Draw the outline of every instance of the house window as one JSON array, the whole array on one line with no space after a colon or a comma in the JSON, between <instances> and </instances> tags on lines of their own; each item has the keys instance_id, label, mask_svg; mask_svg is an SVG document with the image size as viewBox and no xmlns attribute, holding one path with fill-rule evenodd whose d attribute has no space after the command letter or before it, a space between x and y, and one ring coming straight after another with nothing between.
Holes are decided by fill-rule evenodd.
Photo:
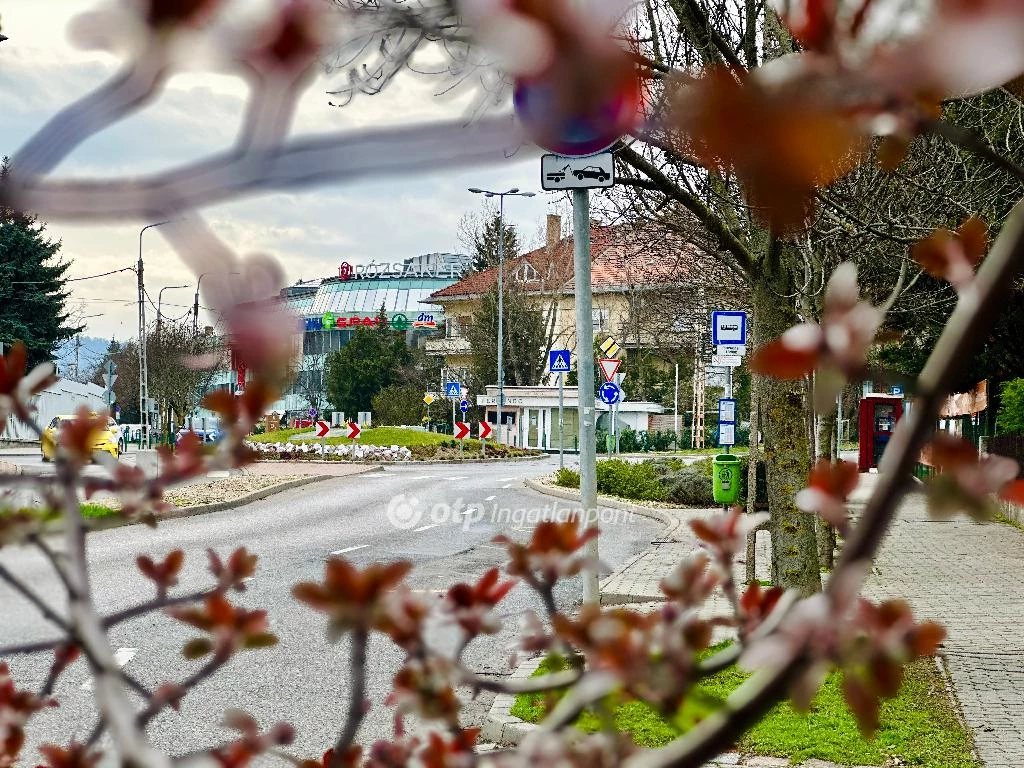
<instances>
[{"instance_id":1,"label":"house window","mask_svg":"<svg viewBox=\"0 0 1024 768\"><path fill-rule=\"evenodd\" d=\"M607 328L610 318L610 309L593 309L592 314L593 326L594 330L602 330Z\"/></svg>"},{"instance_id":2,"label":"house window","mask_svg":"<svg viewBox=\"0 0 1024 768\"><path fill-rule=\"evenodd\" d=\"M520 283L531 282L536 282L540 280L540 275L536 269L529 263L524 261L515 271L512 275L512 279Z\"/></svg>"}]
</instances>

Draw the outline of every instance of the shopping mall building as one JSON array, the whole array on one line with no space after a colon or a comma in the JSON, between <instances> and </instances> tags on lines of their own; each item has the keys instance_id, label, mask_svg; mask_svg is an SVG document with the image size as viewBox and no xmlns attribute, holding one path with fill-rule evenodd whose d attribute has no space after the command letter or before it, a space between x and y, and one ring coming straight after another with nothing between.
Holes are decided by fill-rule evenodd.
<instances>
[{"instance_id":1,"label":"shopping mall building","mask_svg":"<svg viewBox=\"0 0 1024 768\"><path fill-rule=\"evenodd\" d=\"M274 404L273 410L295 414L310 409L306 394L311 385L323 391L323 377L327 355L344 347L359 327L374 327L383 320L394 330L404 332L409 346L422 346L427 338L443 328L444 312L442 307L425 302L431 295L459 281L469 266L470 256L450 253L431 253L397 262L340 263L337 275L314 281L303 281L283 289L281 296L283 309L296 317L302 340L302 363L294 384L281 400Z\"/></svg>"}]
</instances>

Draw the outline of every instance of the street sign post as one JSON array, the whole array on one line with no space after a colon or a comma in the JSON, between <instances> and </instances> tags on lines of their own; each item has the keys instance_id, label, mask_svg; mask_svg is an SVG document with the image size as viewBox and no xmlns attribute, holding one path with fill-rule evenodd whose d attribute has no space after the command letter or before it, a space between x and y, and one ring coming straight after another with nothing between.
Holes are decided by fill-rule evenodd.
<instances>
[{"instance_id":1,"label":"street sign post","mask_svg":"<svg viewBox=\"0 0 1024 768\"><path fill-rule=\"evenodd\" d=\"M492 432L491 426L485 421L484 422L480 422L478 427L479 433L479 439L484 440L491 436Z\"/></svg>"},{"instance_id":2,"label":"street sign post","mask_svg":"<svg viewBox=\"0 0 1024 768\"><path fill-rule=\"evenodd\" d=\"M571 354L570 350L564 349L552 350L549 353L549 373L567 373L571 371Z\"/></svg>"},{"instance_id":3,"label":"street sign post","mask_svg":"<svg viewBox=\"0 0 1024 768\"><path fill-rule=\"evenodd\" d=\"M116 400L116 396L113 390L113 386L117 379L115 366L113 360L108 359L103 377L105 388L104 397L106 405L110 410Z\"/></svg>"},{"instance_id":4,"label":"street sign post","mask_svg":"<svg viewBox=\"0 0 1024 768\"><path fill-rule=\"evenodd\" d=\"M349 430L346 436L352 440L357 440L360 436L362 430L360 426L355 422L349 422L347 426Z\"/></svg>"},{"instance_id":5,"label":"street sign post","mask_svg":"<svg viewBox=\"0 0 1024 768\"><path fill-rule=\"evenodd\" d=\"M613 358L617 357L620 351L620 346L613 337L609 336L605 340L600 346L601 352L609 358Z\"/></svg>"},{"instance_id":6,"label":"street sign post","mask_svg":"<svg viewBox=\"0 0 1024 768\"><path fill-rule=\"evenodd\" d=\"M463 399L460 403L460 411L464 414L468 412L469 408L469 404L467 400Z\"/></svg>"},{"instance_id":7,"label":"street sign post","mask_svg":"<svg viewBox=\"0 0 1024 768\"><path fill-rule=\"evenodd\" d=\"M712 344L717 345L746 345L746 313L741 311L713 311L712 316Z\"/></svg>"},{"instance_id":8,"label":"street sign post","mask_svg":"<svg viewBox=\"0 0 1024 768\"><path fill-rule=\"evenodd\" d=\"M461 398L461 383L455 381L445 383L445 397L452 399L457 399Z\"/></svg>"},{"instance_id":9,"label":"street sign post","mask_svg":"<svg viewBox=\"0 0 1024 768\"><path fill-rule=\"evenodd\" d=\"M613 155L610 151L598 154L581 157L574 157L552 154L544 154L541 159L541 185L544 190L553 191L576 189L609 188L615 184Z\"/></svg>"},{"instance_id":10,"label":"street sign post","mask_svg":"<svg viewBox=\"0 0 1024 768\"><path fill-rule=\"evenodd\" d=\"M454 437L458 440L465 440L468 436L471 430L471 424L464 422L455 422L455 432Z\"/></svg>"},{"instance_id":11,"label":"street sign post","mask_svg":"<svg viewBox=\"0 0 1024 768\"><path fill-rule=\"evenodd\" d=\"M424 396L423 401L428 407L434 402L435 398L434 394L430 392L426 392Z\"/></svg>"},{"instance_id":12,"label":"street sign post","mask_svg":"<svg viewBox=\"0 0 1024 768\"><path fill-rule=\"evenodd\" d=\"M606 381L614 381L622 361L614 358L602 358L598 362Z\"/></svg>"},{"instance_id":13,"label":"street sign post","mask_svg":"<svg viewBox=\"0 0 1024 768\"><path fill-rule=\"evenodd\" d=\"M726 448L727 453L729 448L735 444L735 429L736 425L733 423L719 423L719 445Z\"/></svg>"},{"instance_id":14,"label":"street sign post","mask_svg":"<svg viewBox=\"0 0 1024 768\"><path fill-rule=\"evenodd\" d=\"M737 344L718 344L715 349L715 354L722 356L736 356L743 357L746 353L746 346Z\"/></svg>"},{"instance_id":15,"label":"street sign post","mask_svg":"<svg viewBox=\"0 0 1024 768\"><path fill-rule=\"evenodd\" d=\"M598 395L601 401L610 406L618 403L621 398L621 390L618 385L612 382L606 382L600 387Z\"/></svg>"},{"instance_id":16,"label":"street sign post","mask_svg":"<svg viewBox=\"0 0 1024 768\"><path fill-rule=\"evenodd\" d=\"M742 365L742 359L740 356L724 355L713 355L711 359L711 365L714 367L725 367L732 368Z\"/></svg>"},{"instance_id":17,"label":"street sign post","mask_svg":"<svg viewBox=\"0 0 1024 768\"><path fill-rule=\"evenodd\" d=\"M735 423L736 419L736 400L733 398L722 398L718 400L719 408L719 422Z\"/></svg>"},{"instance_id":18,"label":"street sign post","mask_svg":"<svg viewBox=\"0 0 1024 768\"><path fill-rule=\"evenodd\" d=\"M330 429L330 425L325 421L321 420L321 421L316 422L316 436L319 438L325 438L328 433Z\"/></svg>"}]
</instances>

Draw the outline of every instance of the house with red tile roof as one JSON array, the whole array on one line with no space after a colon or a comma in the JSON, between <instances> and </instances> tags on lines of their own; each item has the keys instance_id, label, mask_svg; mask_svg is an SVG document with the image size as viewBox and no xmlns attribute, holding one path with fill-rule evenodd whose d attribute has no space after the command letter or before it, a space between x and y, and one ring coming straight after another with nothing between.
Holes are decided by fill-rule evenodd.
<instances>
[{"instance_id":1,"label":"house with red tile roof","mask_svg":"<svg viewBox=\"0 0 1024 768\"><path fill-rule=\"evenodd\" d=\"M595 340L612 335L625 350L649 350L667 359L702 342L709 312L727 298L738 309L745 304L746 289L740 277L715 257L675 232L650 225L637 226L621 224L607 226L594 224L591 231L593 318ZM544 319L549 332L548 349L576 349L575 290L572 237L561 237L561 216L548 215L546 245L505 261L504 290L521 292ZM448 367L456 370L470 368L470 345L466 335L483 297L497 286L497 267L467 274L462 280L435 292L424 301L444 308L445 335L426 342L427 352L443 356Z\"/></svg>"}]
</instances>

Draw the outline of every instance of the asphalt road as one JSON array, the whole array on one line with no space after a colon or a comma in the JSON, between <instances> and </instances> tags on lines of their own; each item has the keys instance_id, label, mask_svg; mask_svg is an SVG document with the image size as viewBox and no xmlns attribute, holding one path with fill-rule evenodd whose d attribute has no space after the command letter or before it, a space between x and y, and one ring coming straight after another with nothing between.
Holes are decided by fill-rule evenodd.
<instances>
[{"instance_id":1,"label":"asphalt road","mask_svg":"<svg viewBox=\"0 0 1024 768\"><path fill-rule=\"evenodd\" d=\"M247 710L265 726L282 719L295 725L299 734L292 753L305 757L319 756L334 740L347 707L349 642L328 643L324 618L291 599L290 590L296 582L322 578L324 559L337 552L361 564L408 558L415 564L410 580L414 589L437 592L458 581L475 581L487 568L503 563L503 550L490 543L499 532L526 539L539 516L568 511L568 505L525 488L523 478L551 472L558 459L541 461L466 465L403 465L380 472L316 483L229 511L164 522L154 531L139 525L92 533L89 537L89 558L97 605L103 613L128 607L150 597L154 590L135 568L134 557L141 552L161 557L178 546L186 552L186 564L178 590L197 590L208 584L205 550L210 547L224 553L243 545L260 556L260 566L240 604L269 609L272 629L281 639L274 649L243 652L222 672L189 695L178 713L169 710L153 722L148 733L159 748L178 755L224 742L232 734L218 725L221 713L230 706ZM184 661L179 651L195 631L157 613L119 626L111 634L112 643L126 669L149 687L185 677L198 663ZM62 707L42 713L31 723L25 761L36 761L35 745L47 742L66 743L71 733L83 739L93 727L95 714L84 665L79 661L62 676L57 691ZM387 640L376 638L369 653L369 711L359 740L366 744L391 733L394 711L383 703L402 656ZM500 675L509 673L509 652L522 610L540 607L531 593L518 586L502 603L507 625L500 634L472 644L465 659L479 673ZM601 559L613 569L656 539L661 528L651 520L618 511L602 520ZM27 602L0 583L0 645L53 637L52 629ZM40 555L31 549L0 549L0 561L28 582L54 606L63 607L63 593ZM11 658L16 681L35 689L46 675L50 655ZM581 586L577 580L566 582L557 595L559 605L569 609L578 602ZM429 636L440 648L451 647L457 638L452 627L436 626ZM486 708L487 700L472 703L466 720L479 722Z\"/></svg>"}]
</instances>

